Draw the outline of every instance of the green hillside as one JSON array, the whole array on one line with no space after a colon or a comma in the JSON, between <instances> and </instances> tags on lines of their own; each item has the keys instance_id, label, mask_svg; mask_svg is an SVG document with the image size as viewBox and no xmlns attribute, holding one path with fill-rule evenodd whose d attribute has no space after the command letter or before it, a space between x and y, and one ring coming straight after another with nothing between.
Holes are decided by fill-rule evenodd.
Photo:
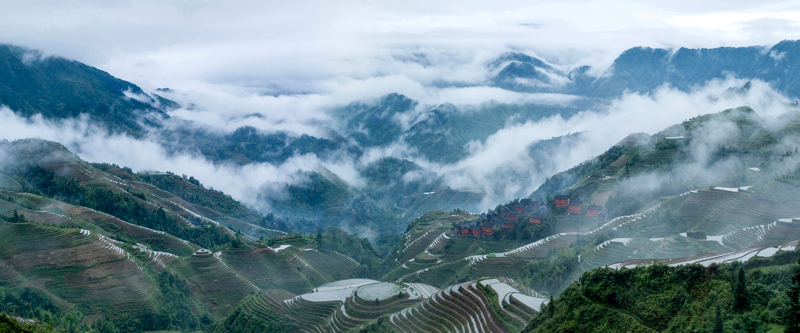
<instances>
[{"instance_id":1,"label":"green hillside","mask_svg":"<svg viewBox=\"0 0 800 333\"><path fill-rule=\"evenodd\" d=\"M698 265L671 267L664 265L657 265L620 270L601 268L585 273L579 282L572 284L551 304L535 315L525 332L604 332L609 331L656 332L782 332L785 325L798 313L793 313L789 291L792 285L792 277L800 272L796 261L800 256L800 251L783 252L771 258L752 259L742 264L724 264L705 267Z\"/></svg>"},{"instance_id":2,"label":"green hillside","mask_svg":"<svg viewBox=\"0 0 800 333\"><path fill-rule=\"evenodd\" d=\"M206 189L194 177L160 173L137 174L113 165L86 163L57 143L31 139L0 143L3 150L0 214L0 288L14 295L29 291L41 297L42 308L29 308L15 295L1 311L17 317L77 324L110 332L171 330L224 332L270 330L291 332L346 331L490 331L494 332L614 330L647 331L706 331L712 327L718 303L724 329L747 331L752 327L780 329L785 323L786 294L800 242L800 182L795 153L787 143L794 142L799 116L787 112L780 127L764 120L748 107L693 118L653 135L634 134L597 157L551 178L529 198L517 199L480 214L457 209L450 211L432 210L413 220L395 245L384 254L388 241L378 245L339 229L320 227L316 233L298 234L279 231L284 220L254 213L221 192ZM339 218L381 213L379 201L347 188L334 174L308 175L318 187L293 189L286 205L308 213ZM413 171L415 166L400 160L384 160L366 170L378 185L392 187L390 174ZM467 202L475 198L462 191L437 189L419 199L409 195L409 211L426 209L426 201ZM742 309L733 299L739 266L745 267L748 306ZM550 148L545 144L532 149L544 154ZM356 202L362 210L341 211ZM585 326L588 320L602 320L602 325Z\"/></svg>"},{"instance_id":3,"label":"green hillside","mask_svg":"<svg viewBox=\"0 0 800 333\"><path fill-rule=\"evenodd\" d=\"M143 135L145 130L140 123L141 116L151 113L166 116L164 110L174 107L174 102L156 96L150 97L134 84L116 78L103 71L78 62L58 57L43 57L39 52L9 45L0 45L0 104L5 105L21 115L28 117L38 113L46 118L60 119L77 117L81 114L88 114L92 120L98 121L111 129L135 135ZM141 96L145 102L126 96L126 93Z\"/></svg>"}]
</instances>

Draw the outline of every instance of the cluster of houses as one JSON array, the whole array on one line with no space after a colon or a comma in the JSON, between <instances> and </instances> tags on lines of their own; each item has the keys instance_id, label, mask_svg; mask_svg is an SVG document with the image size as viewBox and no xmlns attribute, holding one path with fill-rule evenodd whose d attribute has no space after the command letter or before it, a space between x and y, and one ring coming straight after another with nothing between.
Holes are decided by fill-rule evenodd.
<instances>
[{"instance_id":1,"label":"cluster of houses","mask_svg":"<svg viewBox=\"0 0 800 333\"><path fill-rule=\"evenodd\" d=\"M554 203L555 207L560 208L566 208L568 213L571 215L578 215L582 214L583 210L583 202L580 198L571 200L568 195L556 195L554 198ZM600 216L603 211L603 207L596 205L589 205L587 208L586 215L592 217Z\"/></svg>"},{"instance_id":2,"label":"cluster of houses","mask_svg":"<svg viewBox=\"0 0 800 333\"><path fill-rule=\"evenodd\" d=\"M499 212L493 210L488 213L483 213L478 220L467 222L463 222L454 224L454 231L456 235L478 237L487 236L491 236L496 232L504 233L514 228L517 223L528 223L534 225L540 225L546 216L550 214L550 209L544 200L535 201L532 199L521 199L518 204L503 206ZM568 213L572 215L578 215L583 213L583 202L579 199L570 200L569 196L563 195L557 195L554 199L554 206L558 208L566 208ZM592 217L601 217L605 212L601 206L591 205L587 207L586 215Z\"/></svg>"}]
</instances>

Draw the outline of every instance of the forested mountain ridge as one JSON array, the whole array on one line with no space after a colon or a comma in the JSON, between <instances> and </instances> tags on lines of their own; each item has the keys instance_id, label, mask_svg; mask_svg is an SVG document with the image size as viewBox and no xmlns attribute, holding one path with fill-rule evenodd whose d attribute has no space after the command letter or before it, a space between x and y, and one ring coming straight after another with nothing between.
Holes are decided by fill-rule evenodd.
<instances>
[{"instance_id":1,"label":"forested mountain ridge","mask_svg":"<svg viewBox=\"0 0 800 333\"><path fill-rule=\"evenodd\" d=\"M779 91L795 99L800 88L800 83L797 79L800 69L797 65L800 54L800 41L785 40L770 47L757 46L745 47L723 47L707 49L691 49L687 48L667 49L644 47L637 47L626 50L615 59L611 67L601 77L593 77L587 74L588 66L578 67L567 73L554 68L541 60L521 53L513 53L502 56L489 66L496 66L500 63L506 64L501 71L488 81L492 84L508 90L538 92L557 92L601 99L620 96L625 92L648 93L665 84L686 91L715 79L723 79L730 75L739 78L758 79L770 83Z\"/></svg>"},{"instance_id":2,"label":"forested mountain ridge","mask_svg":"<svg viewBox=\"0 0 800 333\"><path fill-rule=\"evenodd\" d=\"M486 64L489 72L485 85L518 91L542 91L562 94L569 97L560 102L499 103L495 102L466 106L447 103L429 106L396 92L374 100L356 101L328 110L333 121L322 129L320 137L286 131L270 131L246 125L226 134L167 115L177 104L159 96L179 93L168 90L145 92L135 85L113 77L102 71L67 59L41 56L36 52L12 46L3 46L1 51L0 102L22 116L41 114L48 119L72 119L82 113L90 116L90 123L137 136L146 133L170 154L182 154L202 157L218 165L247 165L265 163L280 166L298 156L310 156L338 162L344 156L355 165L363 185L350 184L329 170L303 171L292 176L300 182L283 184L257 194L259 207L286 220L299 230L310 232L330 226L341 226L353 230L400 233L407 222L431 209L451 210L456 208L475 210L498 197L508 198L508 193L524 197L517 185L540 182L530 174L553 172L565 168L534 146L562 142L560 137L532 143L528 155L533 161L530 173L499 167L489 180L517 177L516 185L508 182L459 188L448 187L455 166L469 158L473 148L507 128L558 116L567 119L587 109L594 111L625 92L649 93L665 83L684 91L728 75L762 80L789 95L796 90L794 59L798 57L798 41L785 41L768 48L763 47L667 50L663 49L635 48L624 51L602 77L590 76L587 66L563 71L564 64L557 65L520 53L507 53ZM361 163L376 151L391 151L404 150L403 156L387 156L369 163ZM570 150L570 139L560 149ZM247 117L265 117L255 112ZM450 166L444 172L438 166Z\"/></svg>"},{"instance_id":3,"label":"forested mountain ridge","mask_svg":"<svg viewBox=\"0 0 800 333\"><path fill-rule=\"evenodd\" d=\"M150 96L137 86L129 82L118 79L99 69L74 61L58 57L43 57L39 52L9 45L0 45L0 105L5 105L21 115L28 117L38 114L50 119L61 119L77 117L81 114L88 114L92 120L112 130L138 136L145 134L143 123L153 126L156 119L148 116L152 114L158 117L168 117L164 111L177 107L175 103L154 94Z\"/></svg>"}]
</instances>

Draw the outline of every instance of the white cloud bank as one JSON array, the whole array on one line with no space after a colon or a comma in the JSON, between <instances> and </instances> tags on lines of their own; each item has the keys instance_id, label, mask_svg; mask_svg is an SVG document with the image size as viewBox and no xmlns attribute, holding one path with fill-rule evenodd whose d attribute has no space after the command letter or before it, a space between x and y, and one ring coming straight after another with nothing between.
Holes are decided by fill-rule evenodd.
<instances>
[{"instance_id":1,"label":"white cloud bank","mask_svg":"<svg viewBox=\"0 0 800 333\"><path fill-rule=\"evenodd\" d=\"M785 1L730 1L709 5L695 1L654 0L637 2L615 0L530 2L521 0L487 1L320 2L310 1L274 2L235 0L222 2L152 1L114 2L95 0L65 1L43 0L4 3L0 16L0 43L13 43L72 58L100 68L151 91L159 87L172 87L177 93L164 94L185 106L170 115L225 133L247 124L265 131L281 131L325 137L332 117L326 112L333 107L398 92L429 106L447 102L460 106L487 102L564 104L575 97L555 94L524 94L487 87L475 87L491 74L486 64L505 51L520 51L540 57L565 71L580 65L593 65L593 74L600 75L622 51L634 46L671 47L704 47L766 45L800 37L800 5ZM529 194L545 177L593 157L632 132L653 132L693 116L748 104L761 114L777 114L784 99L760 82L743 97L723 93L728 86L743 83L726 80L686 93L665 87L650 95L627 95L613 102L603 113L583 112L569 119L558 117L508 126L482 142L472 142L469 158L452 165L439 165L422 160L402 144L370 153L367 159L399 154L443 175L453 188L480 188L489 193L484 206ZM86 160L130 166L137 170L154 169L188 174L251 205L260 185L295 181L295 171L327 168L356 185L362 184L356 170L358 163L342 153L326 161L312 155L297 156L280 165L219 166L193 155L168 156L154 141L109 135L78 120L54 123L38 119L22 120L6 109L0 111L0 138L11 139L36 136L64 143ZM586 130L582 144L553 158L549 170L535 170L524 148L535 141ZM441 81L458 84L461 88L436 88Z\"/></svg>"},{"instance_id":2,"label":"white cloud bank","mask_svg":"<svg viewBox=\"0 0 800 333\"><path fill-rule=\"evenodd\" d=\"M424 86L436 81L475 83L486 79L485 63L504 51L517 50L540 56L566 69L581 65L593 65L596 71L604 71L622 51L634 46L670 47L700 47L770 45L782 40L800 38L800 6L790 1L737 1L715 2L711 5L685 0L622 1L618 0L570 1L438 1L369 2L357 1L299 1L283 2L242 0L202 2L193 1L138 1L128 2L85 0L73 1L35 0L4 3L0 18L0 43L14 43L75 59L103 69L148 89L167 86L182 90L195 82L253 88L265 92L297 92L329 94L341 80L365 80L375 77L403 75Z\"/></svg>"},{"instance_id":3,"label":"white cloud bank","mask_svg":"<svg viewBox=\"0 0 800 333\"><path fill-rule=\"evenodd\" d=\"M21 138L36 137L60 142L87 161L113 163L130 167L137 171L148 170L166 171L194 176L206 185L223 191L253 207L268 209L258 198L265 188L303 181L296 171L330 170L354 186L364 186L357 169L385 155L411 159L429 170L442 175L451 188L479 188L488 194L481 207L488 208L503 202L530 194L548 177L600 154L631 133L640 132L651 134L695 116L745 105L751 107L763 117L774 117L789 109L789 101L763 82L755 81L747 92L739 94L728 91L729 87L741 87L745 80L729 79L722 81L713 81L688 93L665 86L648 95L629 94L613 101L608 109L600 112L585 111L567 119L557 116L541 120L509 125L489 137L483 142L470 142L470 155L458 163L443 165L429 162L399 142L388 147L369 150L359 162L352 156L342 153L323 159L311 154L296 156L279 165L260 163L238 166L225 164L216 165L200 156L182 154L170 155L154 140L139 140L123 135L113 135L88 124L85 119L56 122L47 121L38 116L31 119L20 118L7 108L0 109L0 121L5 129L0 134L0 139L12 140ZM568 146L545 162L532 160L527 151L527 146L538 141L575 132L584 132L578 144ZM295 99L287 104L303 104ZM312 113L316 117L324 118L324 114Z\"/></svg>"},{"instance_id":4,"label":"white cloud bank","mask_svg":"<svg viewBox=\"0 0 800 333\"><path fill-rule=\"evenodd\" d=\"M470 157L452 165L443 166L439 172L446 175L447 182L454 188L482 188L488 195L482 207L489 208L501 202L528 195L541 185L545 178L601 154L630 134L641 132L653 134L669 126L699 115L716 112L741 106L750 106L762 117L773 118L789 110L789 99L774 91L767 83L755 81L746 93L739 94L728 91L729 87L742 87L746 81L729 78L723 81L713 81L688 93L664 85L652 94L628 94L612 102L608 110L602 112L586 111L567 119L557 116L539 121L508 126L489 137L484 143L473 142ZM542 170L532 167L538 164L527 153L527 146L540 140L583 131L579 144L566 147L548 161L552 167Z\"/></svg>"},{"instance_id":5,"label":"white cloud bank","mask_svg":"<svg viewBox=\"0 0 800 333\"><path fill-rule=\"evenodd\" d=\"M113 135L89 123L87 118L68 120L55 122L43 119L39 115L26 119L18 116L6 107L0 107L0 122L4 129L0 134L0 139L11 140L27 138L38 138L60 142L82 159L90 162L111 163L130 167L135 171L168 171L178 174L191 175L203 182L206 187L213 187L252 207L268 209L264 202L259 202L256 198L266 187L299 182L305 180L297 171L318 171L324 168L332 171L345 180L357 186L361 184L353 162L344 155L327 160L322 160L312 154L293 156L279 166L266 163L254 163L242 166L226 164L215 165L203 157L185 154L170 155L154 140L145 139L141 140L124 135Z\"/></svg>"}]
</instances>

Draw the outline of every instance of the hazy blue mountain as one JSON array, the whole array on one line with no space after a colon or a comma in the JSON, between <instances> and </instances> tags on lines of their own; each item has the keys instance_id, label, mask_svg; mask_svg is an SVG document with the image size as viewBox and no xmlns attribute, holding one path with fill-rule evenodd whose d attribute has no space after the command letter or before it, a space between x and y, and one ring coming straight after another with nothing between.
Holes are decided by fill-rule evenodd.
<instances>
[{"instance_id":1,"label":"hazy blue mountain","mask_svg":"<svg viewBox=\"0 0 800 333\"><path fill-rule=\"evenodd\" d=\"M346 141L341 137L334 135L329 139L316 137L305 134L299 135L283 131L262 131L250 126L243 126L228 134L223 134L193 127L189 124L184 124L169 131L163 131L160 139L162 144L174 153L179 152L199 153L215 162L222 162L229 161L239 164L246 164L254 162L266 162L274 164L279 164L296 155L311 154L323 157L340 150L349 150L355 154L361 154L358 149L348 145Z\"/></svg>"},{"instance_id":2,"label":"hazy blue mountain","mask_svg":"<svg viewBox=\"0 0 800 333\"><path fill-rule=\"evenodd\" d=\"M488 65L490 69L496 69L502 67L498 74L489 80L490 85L509 90L528 92L545 92L558 91L564 88L561 83L568 82L565 73L547 64L542 60L520 53L513 52L504 54Z\"/></svg>"},{"instance_id":3,"label":"hazy blue mountain","mask_svg":"<svg viewBox=\"0 0 800 333\"><path fill-rule=\"evenodd\" d=\"M593 77L586 74L589 67L578 67L566 75L540 60L523 54L515 53L503 55L487 66L491 69L504 64L504 68L495 76L489 80L490 84L509 90L529 92L555 92L575 94L596 98L609 98L620 96L625 90L642 93L651 92L665 83L685 91L714 79L724 79L728 74L740 78L759 79L770 83L778 90L792 97L797 97L797 92L800 87L800 41L783 41L769 48L759 46L741 47L724 47L709 49L694 49L682 48L675 50L640 47L631 48L622 53L614 62L607 75L600 78ZM560 78L568 82L560 84L553 84L553 78Z\"/></svg>"},{"instance_id":4,"label":"hazy blue mountain","mask_svg":"<svg viewBox=\"0 0 800 333\"><path fill-rule=\"evenodd\" d=\"M356 102L336 111L343 121L346 131L351 138L364 147L370 147L388 144L397 140L403 132L400 122L394 117L413 110L419 103L403 95L394 93L385 96L375 103Z\"/></svg>"},{"instance_id":5,"label":"hazy blue mountain","mask_svg":"<svg viewBox=\"0 0 800 333\"><path fill-rule=\"evenodd\" d=\"M376 101L354 103L334 111L344 125L339 134L351 138L364 148L389 145L401 140L413 147L425 158L440 163L453 163L467 156L466 145L471 141L482 141L511 123L523 123L559 114L567 118L581 109L572 105L516 104L496 103L492 102L473 107L458 107L448 103L431 106L419 106L420 103L400 94L389 94Z\"/></svg>"}]
</instances>

